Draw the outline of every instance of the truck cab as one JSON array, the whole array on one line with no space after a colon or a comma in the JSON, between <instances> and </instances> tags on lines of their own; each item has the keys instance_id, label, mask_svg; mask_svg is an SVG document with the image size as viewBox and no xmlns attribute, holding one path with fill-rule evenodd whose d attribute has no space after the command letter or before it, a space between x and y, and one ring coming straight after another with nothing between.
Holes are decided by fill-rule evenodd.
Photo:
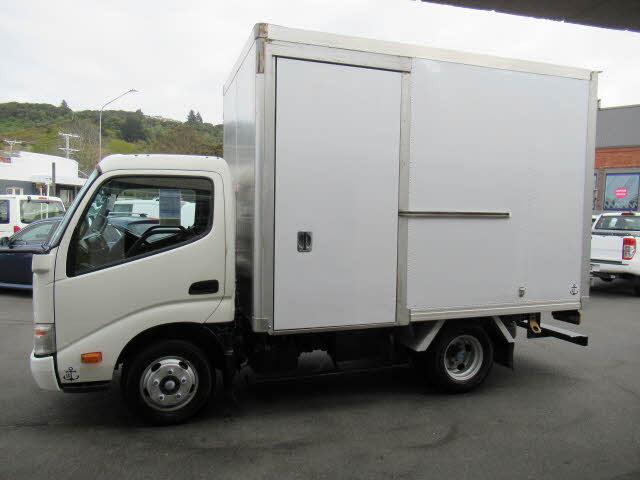
<instances>
[{"instance_id":1,"label":"truck cab","mask_svg":"<svg viewBox=\"0 0 640 480\"><path fill-rule=\"evenodd\" d=\"M220 158L159 155L116 156L104 158L90 177L50 241L47 254L36 256L33 263L34 279L34 320L41 344L35 348L31 360L32 372L42 388L73 390L98 387L111 381L114 369L123 356L125 349L139 334L158 335L165 325L189 327L206 323L228 323L234 319L234 270L233 207L228 166ZM119 198L124 197L159 198L158 221L122 223L122 217L109 215ZM193 205L191 209L184 209L185 202ZM190 218L180 218L184 211Z\"/></svg>"}]
</instances>

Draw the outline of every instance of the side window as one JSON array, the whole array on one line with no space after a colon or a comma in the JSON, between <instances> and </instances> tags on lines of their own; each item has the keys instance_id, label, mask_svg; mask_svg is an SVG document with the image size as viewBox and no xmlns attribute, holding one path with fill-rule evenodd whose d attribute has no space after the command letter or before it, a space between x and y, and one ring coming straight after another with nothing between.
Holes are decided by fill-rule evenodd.
<instances>
[{"instance_id":1,"label":"side window","mask_svg":"<svg viewBox=\"0 0 640 480\"><path fill-rule=\"evenodd\" d=\"M205 235L211 228L213 216L213 184L209 179L187 177L138 176L113 178L104 183L98 190L75 229L68 251L67 272L70 277L163 251L195 240ZM118 208L122 204L132 205L132 210Z\"/></svg>"},{"instance_id":2,"label":"side window","mask_svg":"<svg viewBox=\"0 0 640 480\"><path fill-rule=\"evenodd\" d=\"M0 223L4 224L9 223L10 219L9 212L9 200L0 200Z\"/></svg>"}]
</instances>

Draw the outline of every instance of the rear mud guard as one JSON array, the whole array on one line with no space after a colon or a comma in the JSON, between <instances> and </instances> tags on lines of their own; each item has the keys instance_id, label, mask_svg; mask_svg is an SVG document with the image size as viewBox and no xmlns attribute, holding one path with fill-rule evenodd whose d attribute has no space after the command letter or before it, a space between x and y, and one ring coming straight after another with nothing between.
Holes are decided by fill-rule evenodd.
<instances>
[{"instance_id":1,"label":"rear mud guard","mask_svg":"<svg viewBox=\"0 0 640 480\"><path fill-rule=\"evenodd\" d=\"M499 317L483 318L475 320L477 324L484 327L492 340L494 347L494 361L499 364L509 368L513 369L514 338L509 331L503 322ZM398 336L399 342L411 350L417 352L422 352L426 351L438 334L445 323L445 320L434 321L412 324L403 329ZM452 322L459 321L466 321L461 319L459 320L447 320Z\"/></svg>"}]
</instances>

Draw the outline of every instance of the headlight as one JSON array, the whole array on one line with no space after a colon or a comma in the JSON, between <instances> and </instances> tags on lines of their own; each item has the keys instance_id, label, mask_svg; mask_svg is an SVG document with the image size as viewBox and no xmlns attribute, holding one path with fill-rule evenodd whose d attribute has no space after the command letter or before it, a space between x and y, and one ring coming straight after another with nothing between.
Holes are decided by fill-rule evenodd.
<instances>
[{"instance_id":1,"label":"headlight","mask_svg":"<svg viewBox=\"0 0 640 480\"><path fill-rule=\"evenodd\" d=\"M39 356L44 356L54 354L56 349L55 338L55 324L34 324L34 355Z\"/></svg>"}]
</instances>

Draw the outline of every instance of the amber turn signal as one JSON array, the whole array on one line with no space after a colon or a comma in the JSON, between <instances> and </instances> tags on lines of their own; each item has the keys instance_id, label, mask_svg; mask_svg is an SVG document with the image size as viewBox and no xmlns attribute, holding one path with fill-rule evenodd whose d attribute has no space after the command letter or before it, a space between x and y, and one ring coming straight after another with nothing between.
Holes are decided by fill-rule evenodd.
<instances>
[{"instance_id":1,"label":"amber turn signal","mask_svg":"<svg viewBox=\"0 0 640 480\"><path fill-rule=\"evenodd\" d=\"M89 353L85 353L81 354L81 359L82 363L98 363L102 361L102 353L100 352L91 352Z\"/></svg>"}]
</instances>

